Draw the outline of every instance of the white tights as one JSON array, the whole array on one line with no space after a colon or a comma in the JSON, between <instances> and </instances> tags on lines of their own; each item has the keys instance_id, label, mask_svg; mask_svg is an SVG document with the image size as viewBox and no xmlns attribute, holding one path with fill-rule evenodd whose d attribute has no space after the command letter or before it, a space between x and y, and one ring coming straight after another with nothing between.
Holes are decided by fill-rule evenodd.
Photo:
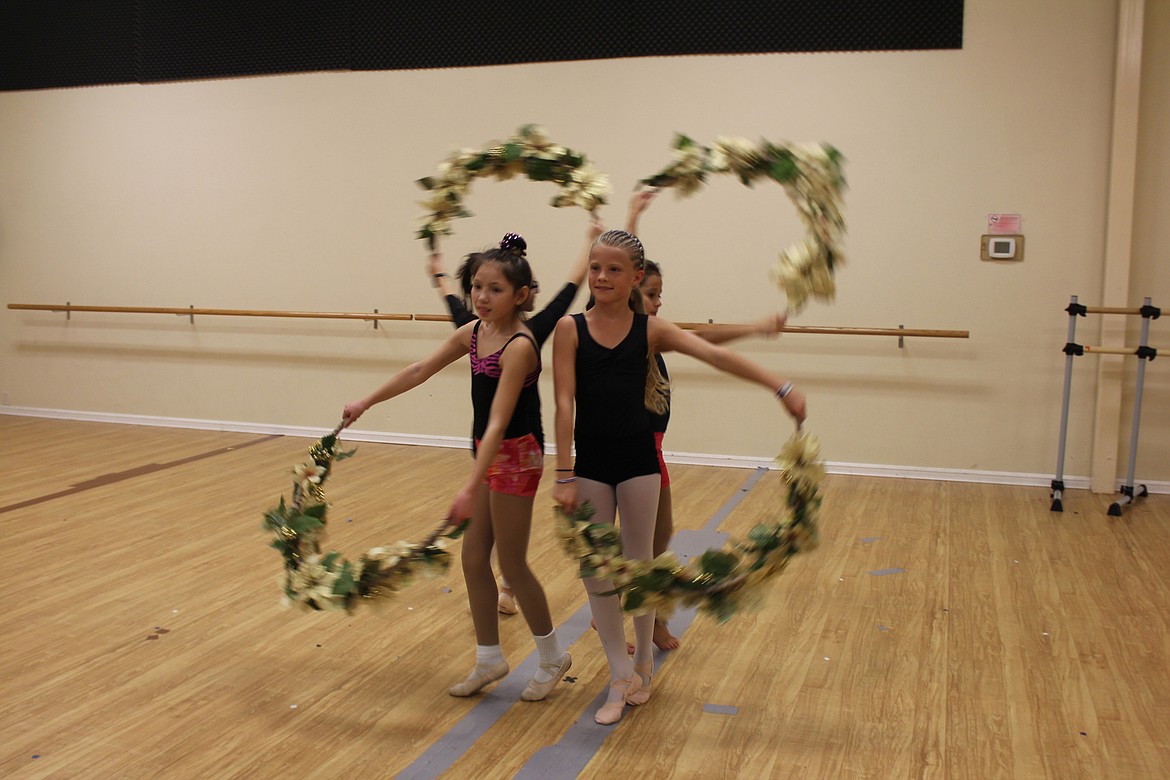
<instances>
[{"instance_id":1,"label":"white tights","mask_svg":"<svg viewBox=\"0 0 1170 780\"><path fill-rule=\"evenodd\" d=\"M582 502L589 500L595 509L594 522L615 524L615 515L621 515L619 528L624 557L631 560L649 560L653 558L653 542L661 480L660 475L653 474L629 479L615 486L578 477L577 482L578 499ZM586 578L584 582L593 616L608 661L612 682L632 678L635 664L644 667L653 664L652 639L655 617L653 612L633 617L636 652L632 663L627 654L622 610L619 597L599 595L614 588L608 579Z\"/></svg>"}]
</instances>

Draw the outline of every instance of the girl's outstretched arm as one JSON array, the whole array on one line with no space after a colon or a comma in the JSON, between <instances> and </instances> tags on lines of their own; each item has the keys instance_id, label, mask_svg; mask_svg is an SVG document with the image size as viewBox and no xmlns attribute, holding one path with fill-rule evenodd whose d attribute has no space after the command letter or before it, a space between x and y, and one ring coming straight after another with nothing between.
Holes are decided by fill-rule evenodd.
<instances>
[{"instance_id":1,"label":"girl's outstretched arm","mask_svg":"<svg viewBox=\"0 0 1170 780\"><path fill-rule=\"evenodd\" d=\"M707 363L717 369L763 386L779 398L791 416L799 423L803 422L807 415L806 401L803 393L793 387L790 382L736 353L711 343L659 317L649 317L648 322L648 332L651 350L658 352L676 351Z\"/></svg>"},{"instance_id":2,"label":"girl's outstretched arm","mask_svg":"<svg viewBox=\"0 0 1170 780\"><path fill-rule=\"evenodd\" d=\"M467 309L461 300L455 293L455 288L452 284L450 275L446 272L442 262L442 257L436 245L428 252L427 270L430 277L432 286L438 291L440 298L448 308L451 314L454 326L458 328L476 319Z\"/></svg>"},{"instance_id":3,"label":"girl's outstretched arm","mask_svg":"<svg viewBox=\"0 0 1170 780\"><path fill-rule=\"evenodd\" d=\"M631 198L627 215L626 231L637 236L638 232L637 228L639 219L641 215L649 206L658 192L657 188L648 187L637 190Z\"/></svg>"},{"instance_id":4,"label":"girl's outstretched arm","mask_svg":"<svg viewBox=\"0 0 1170 780\"><path fill-rule=\"evenodd\" d=\"M566 284L573 284L579 288L584 282L588 267L590 251L594 242L604 231L604 226L596 212L590 212L590 220L587 228L584 246L571 268Z\"/></svg>"},{"instance_id":5,"label":"girl's outstretched arm","mask_svg":"<svg viewBox=\"0 0 1170 780\"><path fill-rule=\"evenodd\" d=\"M570 275L565 285L549 303L538 313L528 319L527 324L538 344L542 347L556 327L556 323L567 313L587 272L591 247L598 236L603 232L604 228L596 214L590 214L590 223L586 233L586 240L579 256L570 270Z\"/></svg>"},{"instance_id":6,"label":"girl's outstretched arm","mask_svg":"<svg viewBox=\"0 0 1170 780\"><path fill-rule=\"evenodd\" d=\"M372 406L401 394L421 384L443 368L468 353L470 349L470 341L473 324L468 324L455 332L437 349L427 357L403 369L368 396L345 405L343 412L343 427L348 427Z\"/></svg>"},{"instance_id":7,"label":"girl's outstretched arm","mask_svg":"<svg viewBox=\"0 0 1170 780\"><path fill-rule=\"evenodd\" d=\"M692 331L701 338L713 344L724 344L737 339L755 336L769 338L780 333L786 321L787 314L775 313L750 323L718 325L700 325Z\"/></svg>"}]
</instances>

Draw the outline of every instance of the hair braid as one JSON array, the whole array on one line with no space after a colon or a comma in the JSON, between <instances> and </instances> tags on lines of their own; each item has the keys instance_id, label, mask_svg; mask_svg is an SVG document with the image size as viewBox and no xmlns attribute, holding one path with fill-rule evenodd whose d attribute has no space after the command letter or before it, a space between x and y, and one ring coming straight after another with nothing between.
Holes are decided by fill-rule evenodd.
<instances>
[{"instance_id":1,"label":"hair braid","mask_svg":"<svg viewBox=\"0 0 1170 780\"><path fill-rule=\"evenodd\" d=\"M658 414L665 414L669 408L670 390L670 383L662 374L652 351L647 353L647 369L644 400L646 408ZM633 234L624 230L614 229L602 233L596 240L596 244L618 248L626 251L636 271L643 271L646 267L645 251L641 241ZM630 308L636 313L645 314L645 307L641 291L636 287L631 290L629 302Z\"/></svg>"}]
</instances>

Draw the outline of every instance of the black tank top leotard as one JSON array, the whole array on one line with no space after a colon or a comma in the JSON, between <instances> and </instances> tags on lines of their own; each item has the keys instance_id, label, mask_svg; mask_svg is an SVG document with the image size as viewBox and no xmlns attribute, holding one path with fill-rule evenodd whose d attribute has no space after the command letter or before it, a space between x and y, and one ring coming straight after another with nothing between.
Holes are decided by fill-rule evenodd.
<instances>
[{"instance_id":1,"label":"black tank top leotard","mask_svg":"<svg viewBox=\"0 0 1170 780\"><path fill-rule=\"evenodd\" d=\"M576 357L576 406L575 437L577 453L574 471L578 477L615 485L634 477L660 473L651 420L644 401L648 350L646 314L635 314L630 330L624 339L612 349L601 346L590 335L584 314L574 314L578 337Z\"/></svg>"},{"instance_id":2,"label":"black tank top leotard","mask_svg":"<svg viewBox=\"0 0 1170 780\"><path fill-rule=\"evenodd\" d=\"M516 333L498 351L482 358L477 356L479 322L473 328L470 352L472 380L471 392L473 407L473 435L476 442L484 436L489 421L491 407L501 377L500 357L509 344L519 337L533 341L531 336L524 332ZM504 434L505 439L518 438L531 433L543 449L544 442L541 415L541 405L537 383L541 370L539 348L534 343L537 359L536 367L526 376L514 411Z\"/></svg>"}]
</instances>

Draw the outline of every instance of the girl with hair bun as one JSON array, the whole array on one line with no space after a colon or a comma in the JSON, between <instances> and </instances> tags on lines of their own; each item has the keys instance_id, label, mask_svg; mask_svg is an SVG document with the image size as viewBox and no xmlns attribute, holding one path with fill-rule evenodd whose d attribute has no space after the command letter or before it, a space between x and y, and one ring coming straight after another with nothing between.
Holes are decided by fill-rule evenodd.
<instances>
[{"instance_id":1,"label":"girl with hair bun","mask_svg":"<svg viewBox=\"0 0 1170 780\"><path fill-rule=\"evenodd\" d=\"M442 257L433 243L428 255L427 270L432 280L432 286L436 288L450 312L454 326L458 328L477 319L469 306L474 272L488 252L475 252L467 255L455 274L461 295L456 295L449 282L450 276L443 270ZM543 347L559 319L567 313L585 277L588 255L588 244L571 268L565 284L550 303L538 313L527 318L525 323L539 348ZM500 575L497 608L501 614L515 615L518 611L514 592L505 574ZM515 233L506 233L499 243L498 250L513 252L526 257L527 244L523 237ZM532 313L539 286L534 277L529 296L522 306L524 312ZM595 214L591 214L591 234L593 238L601 232L599 220Z\"/></svg>"},{"instance_id":2,"label":"girl with hair bun","mask_svg":"<svg viewBox=\"0 0 1170 780\"><path fill-rule=\"evenodd\" d=\"M476 638L476 664L466 679L448 688L452 696L467 697L507 675L510 670L500 646L497 586L490 562L493 546L497 549L500 566L515 594L538 649L539 667L520 697L527 702L545 699L572 664L571 656L562 648L554 628L543 588L530 570L526 559L534 499L543 469L543 433L537 381L541 370L540 349L524 320L523 307L531 295L532 271L523 254L513 244L484 252L472 276L471 297L478 319L461 326L432 354L397 373L370 395L345 405L342 422L347 428L372 406L418 386L446 366L465 355L471 356L475 460L469 477L455 495L446 516L452 523L471 518L462 545L462 566ZM596 235L591 228L586 247Z\"/></svg>"},{"instance_id":3,"label":"girl with hair bun","mask_svg":"<svg viewBox=\"0 0 1170 780\"><path fill-rule=\"evenodd\" d=\"M587 500L595 510L593 522L613 524L619 513L623 556L634 561L651 559L661 478L654 434L647 411L665 412L668 388L654 361L655 352L678 351L769 389L797 421L805 419L805 397L789 382L737 354L710 343L658 317L649 317L642 311L642 295L638 287L645 273L645 254L640 240L625 230L610 230L598 237L589 253L588 282L594 305L584 313L561 318L554 333L555 424L557 477L552 496L565 512L574 512ZM611 581L588 577L583 582L609 667L611 681L606 703L594 714L597 724L612 724L620 720L626 704L639 705L649 701L653 667L652 637L655 617L653 612L633 617L636 650L632 660L627 654L621 606Z\"/></svg>"}]
</instances>

